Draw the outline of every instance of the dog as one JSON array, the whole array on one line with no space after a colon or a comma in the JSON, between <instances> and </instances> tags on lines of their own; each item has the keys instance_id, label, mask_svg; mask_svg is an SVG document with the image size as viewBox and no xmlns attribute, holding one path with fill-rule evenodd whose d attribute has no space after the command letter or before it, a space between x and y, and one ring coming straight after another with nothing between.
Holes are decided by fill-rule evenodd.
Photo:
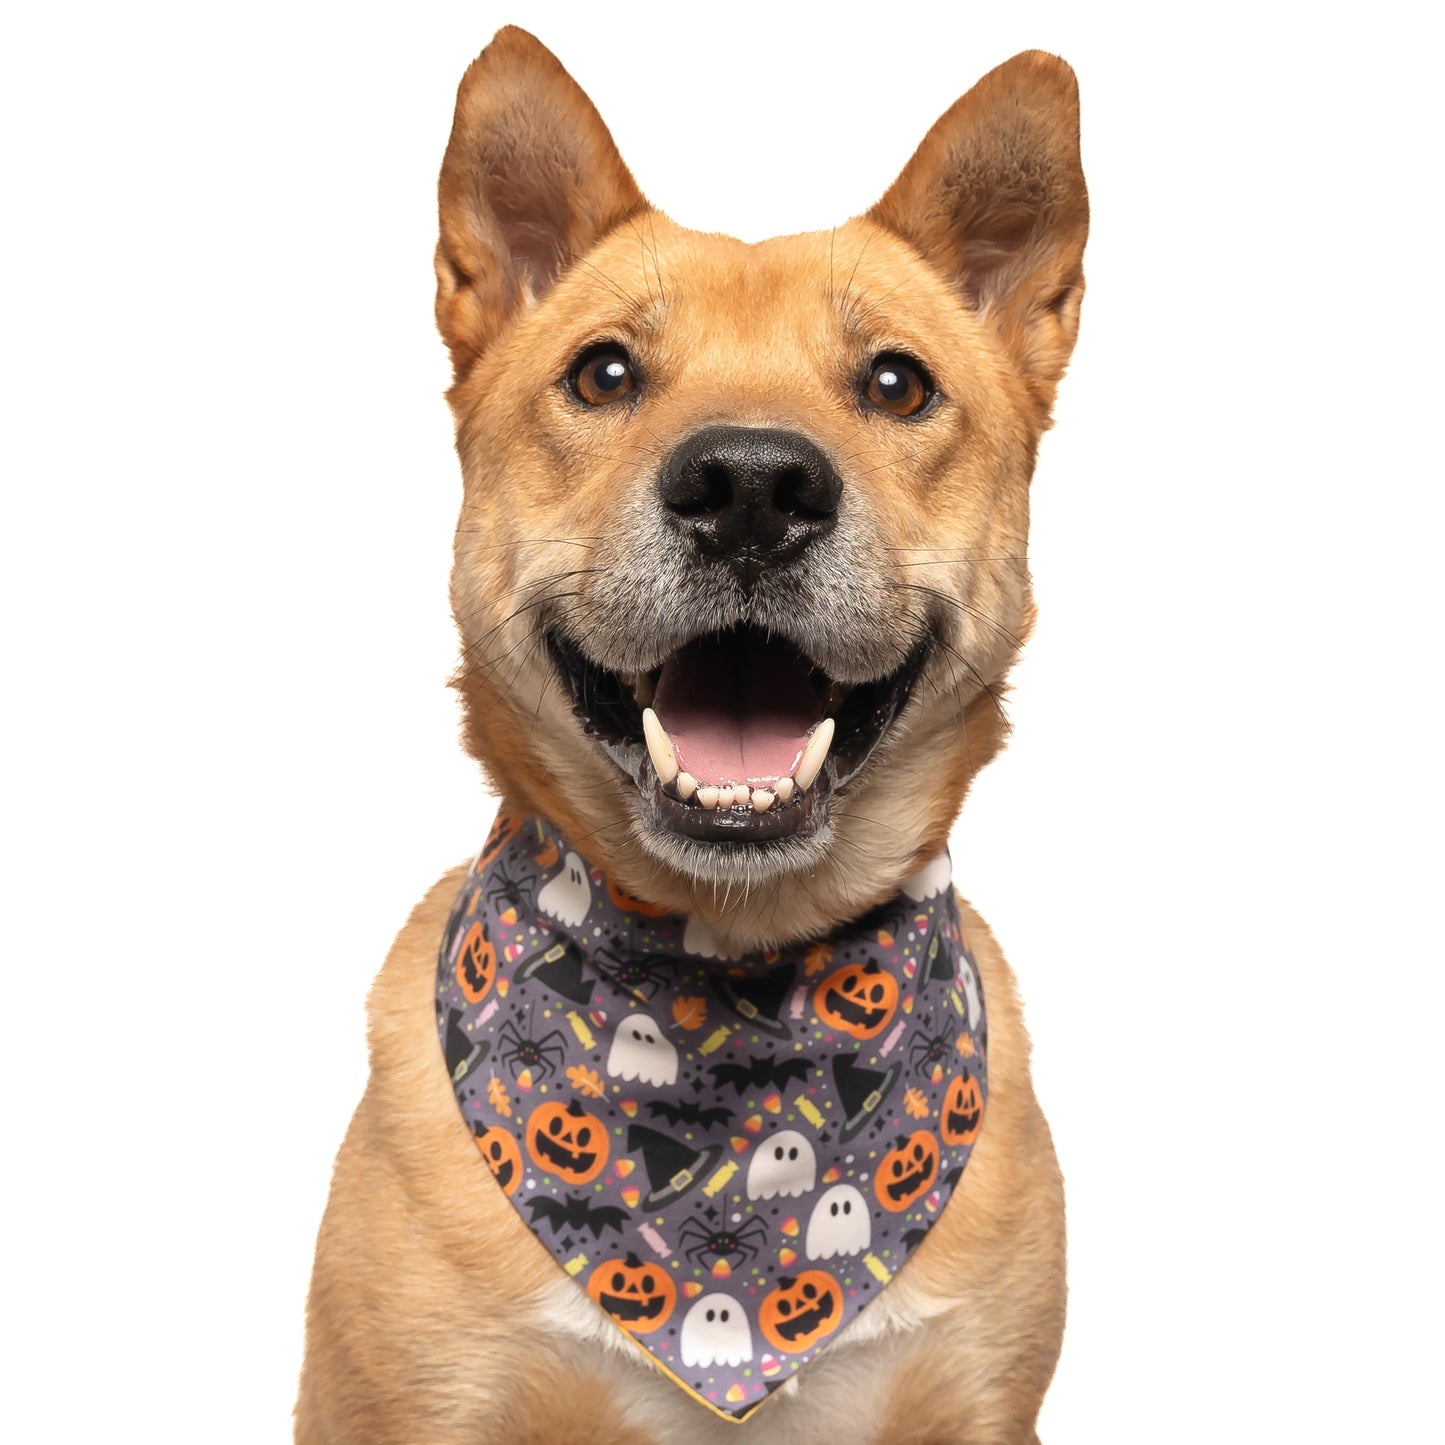
<instances>
[{"instance_id":1,"label":"dog","mask_svg":"<svg viewBox=\"0 0 1445 1445\"><path fill-rule=\"evenodd\" d=\"M875 207L833 231L750 243L683 230L645 201L589 99L539 41L508 27L465 72L440 178L436 317L455 370L450 392L464 491L451 574L465 740L505 807L477 865L444 874L401 931L370 996L370 1081L340 1151L315 1258L295 1433L301 1445L724 1441L928 1444L1031 1441L1060 1348L1065 1307L1063 1194L1011 972L984 922L952 892L944 846L972 779L1006 739L999 696L1034 614L1025 557L1035 454L1078 331L1088 217L1073 71L1055 56L1028 51L987 75L940 118ZM698 1088L602 1130L601 1155L626 1162L571 1191L526 1195L513 1168L589 1181L601 1166L585 1120L692 1070ZM937 1010L905 1017L899 995L934 975L911 953L924 925L946 948ZM856 1201L876 1230L917 1219L888 1261L829 1221ZM627 1023L604 1051L589 971L616 969ZM553 991L487 1041L473 1023L528 979ZM887 1195L884 1113L924 1160ZM894 950L902 972L827 962L840 937ZM849 1035L833 1053L821 1027L770 1054L727 1050L815 1019ZM933 1088L948 1069L977 1082L988 1084L950 1124ZM790 1201L823 1188L825 1156L858 1176L816 1199L805 1231ZM729 1370L746 1413L701 1388L703 1368ZM617 946L588 953L594 903L617 926ZM663 1239L664 1211L681 1192L698 1221ZM664 1007L677 959L708 980ZM615 1234L635 1225L644 1243L598 1272ZM809 1095L813 1076L840 1085L833 1115ZM856 983L894 1012L881 1034ZM751 1310L735 1339L722 1334L728 1304ZM938 1138L961 1140L946 1176ZM837 1283L847 1277L869 1294L862 1308ZM798 989L767 993L781 968ZM497 933L515 925L518 957Z\"/></svg>"}]
</instances>

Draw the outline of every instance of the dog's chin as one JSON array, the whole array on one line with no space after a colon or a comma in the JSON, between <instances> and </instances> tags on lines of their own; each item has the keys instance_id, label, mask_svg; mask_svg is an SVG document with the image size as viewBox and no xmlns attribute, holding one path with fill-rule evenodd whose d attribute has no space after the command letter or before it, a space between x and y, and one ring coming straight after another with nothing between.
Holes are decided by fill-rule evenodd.
<instances>
[{"instance_id":1,"label":"dog's chin","mask_svg":"<svg viewBox=\"0 0 1445 1445\"><path fill-rule=\"evenodd\" d=\"M829 856L838 802L872 770L926 665L932 646L929 635L913 641L891 671L862 683L840 684L790 640L757 628L739 626L693 638L649 672L626 674L607 667L559 629L548 632L549 656L582 730L611 762L632 811L634 836L656 860L685 877L712 882L754 883L820 867Z\"/></svg>"}]
</instances>

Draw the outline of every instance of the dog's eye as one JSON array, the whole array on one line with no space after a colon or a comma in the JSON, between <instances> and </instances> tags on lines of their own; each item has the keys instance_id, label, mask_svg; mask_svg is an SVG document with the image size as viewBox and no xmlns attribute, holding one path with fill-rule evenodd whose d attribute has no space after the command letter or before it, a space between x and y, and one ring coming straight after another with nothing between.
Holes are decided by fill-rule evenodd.
<instances>
[{"instance_id":1,"label":"dog's eye","mask_svg":"<svg viewBox=\"0 0 1445 1445\"><path fill-rule=\"evenodd\" d=\"M637 387L637 377L632 361L621 347L607 345L590 349L575 363L571 375L572 387L579 398L590 406L602 406L619 400L628 395Z\"/></svg>"},{"instance_id":2,"label":"dog's eye","mask_svg":"<svg viewBox=\"0 0 1445 1445\"><path fill-rule=\"evenodd\" d=\"M918 366L900 357L884 356L873 362L865 387L865 395L872 405L895 416L907 417L917 414L927 403L933 394L932 385Z\"/></svg>"}]
</instances>

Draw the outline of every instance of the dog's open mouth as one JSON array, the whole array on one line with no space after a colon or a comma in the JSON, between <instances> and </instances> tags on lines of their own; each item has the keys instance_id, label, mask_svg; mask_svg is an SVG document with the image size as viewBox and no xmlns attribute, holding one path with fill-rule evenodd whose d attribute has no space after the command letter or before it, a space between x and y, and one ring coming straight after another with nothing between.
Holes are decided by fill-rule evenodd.
<instances>
[{"instance_id":1,"label":"dog's open mouth","mask_svg":"<svg viewBox=\"0 0 1445 1445\"><path fill-rule=\"evenodd\" d=\"M649 673L624 675L594 663L569 639L556 632L548 634L552 655L583 724L656 811L656 821L673 833L704 842L754 842L813 832L824 817L826 799L856 777L905 705L927 657L927 639L914 646L900 666L886 676L857 685L839 684L788 639L745 625L694 638Z\"/></svg>"}]
</instances>

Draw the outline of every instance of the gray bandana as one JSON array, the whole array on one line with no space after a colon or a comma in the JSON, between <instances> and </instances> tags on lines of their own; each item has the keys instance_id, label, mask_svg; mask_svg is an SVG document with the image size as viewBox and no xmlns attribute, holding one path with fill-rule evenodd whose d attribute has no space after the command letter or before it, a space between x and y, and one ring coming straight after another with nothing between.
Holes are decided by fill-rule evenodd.
<instances>
[{"instance_id":1,"label":"gray bandana","mask_svg":"<svg viewBox=\"0 0 1445 1445\"><path fill-rule=\"evenodd\" d=\"M740 960L729 957L698 919L669 915L625 895L542 820L503 813L464 882L440 944L437 1029L460 1109L496 1182L559 1265L675 1382L719 1415L739 1422L801 1368L883 1289L934 1224L961 1177L985 1115L987 1030L977 970L961 931L946 853L908 881L895 900L816 943Z\"/></svg>"}]
</instances>

